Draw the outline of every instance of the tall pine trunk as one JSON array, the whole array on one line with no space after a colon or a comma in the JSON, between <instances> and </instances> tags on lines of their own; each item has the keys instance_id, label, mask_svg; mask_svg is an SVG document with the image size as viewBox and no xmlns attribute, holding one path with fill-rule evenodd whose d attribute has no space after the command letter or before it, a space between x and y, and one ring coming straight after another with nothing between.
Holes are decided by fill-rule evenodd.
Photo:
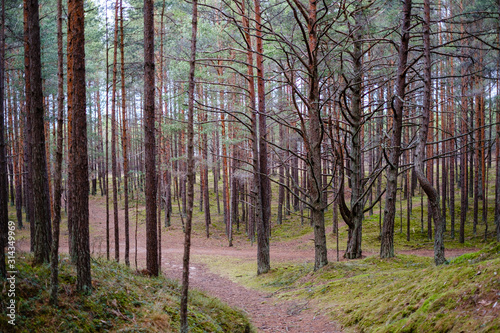
<instances>
[{"instance_id":1,"label":"tall pine trunk","mask_svg":"<svg viewBox=\"0 0 500 333\"><path fill-rule=\"evenodd\" d=\"M34 202L34 218L32 222L32 228L34 225L34 263L39 264L50 261L51 236L50 205L45 142L43 93L42 88L40 38L39 13L39 7L38 0L26 0L27 5L29 40L29 65L30 69L29 73L30 89L27 93L30 95L30 105L29 112L31 115L31 157L33 184Z\"/></svg>"},{"instance_id":2,"label":"tall pine trunk","mask_svg":"<svg viewBox=\"0 0 500 333\"><path fill-rule=\"evenodd\" d=\"M91 283L90 260L89 231L89 218L88 195L89 191L88 172L87 135L86 100L85 69L85 60L84 13L83 2L78 0L68 0L68 40L72 40L70 52L72 62L71 66L73 79L72 106L72 125L69 168L71 169L68 182L73 184L69 204L72 208L71 211L72 215L67 218L72 220L73 226L77 274L77 290L84 292L90 291L92 287Z\"/></svg>"},{"instance_id":3,"label":"tall pine trunk","mask_svg":"<svg viewBox=\"0 0 500 333\"><path fill-rule=\"evenodd\" d=\"M156 198L157 194L156 177L156 165L155 160L156 156L155 133L155 86L154 39L154 15L153 0L144 0L144 92L145 98L144 102L145 158L145 163L146 185L145 189L146 203L146 266L148 273L154 276L159 276L156 209Z\"/></svg>"},{"instance_id":4,"label":"tall pine trunk","mask_svg":"<svg viewBox=\"0 0 500 333\"><path fill-rule=\"evenodd\" d=\"M263 45L261 15L260 0L254 0L255 7L256 35L256 52L257 84L259 135L259 165L260 187L260 193L261 217L257 221L257 263L258 267L257 274L267 273L270 269L270 251L269 247L270 227L270 184L268 176L267 139L266 111L265 100L264 74L263 59Z\"/></svg>"}]
</instances>

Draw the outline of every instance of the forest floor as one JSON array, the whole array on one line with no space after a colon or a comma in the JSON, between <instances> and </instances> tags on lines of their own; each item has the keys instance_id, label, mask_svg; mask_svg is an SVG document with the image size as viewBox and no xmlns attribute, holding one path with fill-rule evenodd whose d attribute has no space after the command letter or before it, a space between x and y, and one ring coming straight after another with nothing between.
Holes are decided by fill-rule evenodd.
<instances>
[{"instance_id":1,"label":"forest floor","mask_svg":"<svg viewBox=\"0 0 500 333\"><path fill-rule=\"evenodd\" d=\"M250 289L219 271L213 263L226 261L229 265L240 260L244 262L255 262L256 254L256 245L247 240L243 233L235 233L232 247L228 247L224 231L218 230L214 224L211 230L211 237L207 239L200 219L194 228L192 235L190 285L220 299L230 305L246 312L259 332L342 332L344 327L333 321L312 303L302 300L284 299L272 292ZM184 236L180 222L177 217L172 219L173 225L168 228L162 227L162 249L161 268L164 275L171 278L180 279L182 272L182 257L184 249ZM290 240L279 240L271 243L270 250L271 264L306 264L314 261L313 237L310 232ZM90 197L90 244L92 256L106 257L106 210L104 198ZM137 215L133 204L130 208L130 265L141 269L145 267L146 249L145 226L144 218L145 214L144 207L139 205ZM119 210L120 232L120 262L124 261L125 240L124 231L124 210L121 206ZM410 254L429 257L433 257L433 251L427 248L400 250L398 254ZM112 206L110 206L110 259L115 258ZM446 256L450 258L477 250L473 248L447 249ZM61 229L61 252L68 252L67 228L63 225ZM29 237L25 236L18 243L22 250L29 250ZM329 261L335 261L336 253L334 248L329 250ZM363 252L367 256L379 254L373 249ZM136 234L136 214L138 217L137 233ZM342 262L343 250L339 254Z\"/></svg>"}]
</instances>

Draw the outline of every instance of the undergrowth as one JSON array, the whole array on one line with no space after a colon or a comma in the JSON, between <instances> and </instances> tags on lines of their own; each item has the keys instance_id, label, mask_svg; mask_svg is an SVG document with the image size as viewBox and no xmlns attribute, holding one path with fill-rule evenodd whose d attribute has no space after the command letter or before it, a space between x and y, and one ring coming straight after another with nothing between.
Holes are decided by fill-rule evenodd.
<instances>
[{"instance_id":1,"label":"undergrowth","mask_svg":"<svg viewBox=\"0 0 500 333\"><path fill-rule=\"evenodd\" d=\"M48 265L36 266L31 265L31 256L27 255L23 259L19 258L17 264L18 273L16 277L16 298L17 310L15 328L7 323L6 307L8 300L5 291L6 285L2 283L2 289L0 331L5 332L166 332L178 332L180 327L179 309L180 287L175 281L163 277L151 278L140 275L125 266L112 262L100 260L92 262L93 290L90 295L82 295L76 291L76 271L65 257L60 262L60 281L59 304L55 307L49 304L50 279L50 269ZM191 332L252 332L253 330L246 316L214 298L205 295L192 289L189 295L188 320Z\"/></svg>"}]
</instances>

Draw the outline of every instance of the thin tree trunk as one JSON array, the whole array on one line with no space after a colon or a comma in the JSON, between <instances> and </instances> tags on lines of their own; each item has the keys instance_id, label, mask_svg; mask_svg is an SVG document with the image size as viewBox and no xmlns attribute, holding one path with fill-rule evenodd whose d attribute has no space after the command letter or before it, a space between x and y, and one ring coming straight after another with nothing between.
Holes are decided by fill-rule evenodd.
<instances>
[{"instance_id":1,"label":"thin tree trunk","mask_svg":"<svg viewBox=\"0 0 500 333\"><path fill-rule=\"evenodd\" d=\"M124 229L125 237L125 264L130 267L130 247L129 224L129 202L128 187L129 179L128 152L127 122L126 105L125 76L124 46L123 13L123 5L122 0L120 0L120 43L121 65L121 78L122 120L122 147L123 161L124 183L124 223L125 231Z\"/></svg>"},{"instance_id":2,"label":"thin tree trunk","mask_svg":"<svg viewBox=\"0 0 500 333\"><path fill-rule=\"evenodd\" d=\"M15 162L14 163L15 170L16 204L16 215L19 229L24 229L22 211L23 203L26 199L26 198L22 190L22 179L24 178L22 174L22 166L23 162L22 155L22 142L20 136L21 131L20 124L20 116L19 109L11 105L11 108L14 112L13 116L14 120L14 136L17 140L15 138L14 146L15 150L14 155ZM17 94L14 94L14 105L17 106Z\"/></svg>"},{"instance_id":3,"label":"thin tree trunk","mask_svg":"<svg viewBox=\"0 0 500 333\"><path fill-rule=\"evenodd\" d=\"M105 166L105 183L106 205L106 257L108 261L110 258L110 230L109 207L109 142L108 138L109 132L109 68L108 70L109 62L109 55L108 32L107 1L105 2L106 8L106 19L105 23L106 29L106 79L105 83L106 87L106 124L105 145L106 149Z\"/></svg>"},{"instance_id":4,"label":"thin tree trunk","mask_svg":"<svg viewBox=\"0 0 500 333\"><path fill-rule=\"evenodd\" d=\"M5 56L5 40L4 36L5 30L5 0L2 0L2 10L1 15L2 23L0 33L0 115L0 279L4 280L7 276L7 272L5 256L5 248L7 244L8 218L8 205L7 182L6 144L5 140L6 138L4 126L4 112L5 110L3 100L4 102L5 90L4 80L5 74L5 64L4 60Z\"/></svg>"},{"instance_id":5,"label":"thin tree trunk","mask_svg":"<svg viewBox=\"0 0 500 333\"><path fill-rule=\"evenodd\" d=\"M197 0L193 0L192 23L191 50L189 77L188 102L188 132L187 173L188 182L187 187L187 212L186 227L184 245L183 270L182 281L181 309L180 310L181 332L186 333L189 331L187 316L188 290L189 288L189 266L190 256L191 234L191 228L194 198L194 171L195 167L194 160L194 128L193 124L194 116L195 66L196 56L197 15Z\"/></svg>"},{"instance_id":6,"label":"thin tree trunk","mask_svg":"<svg viewBox=\"0 0 500 333\"><path fill-rule=\"evenodd\" d=\"M455 237L455 152L449 157L450 183L449 187L450 199L449 207L450 221L450 234L452 239L456 238ZM450 151L455 151L456 142L454 138L455 134L455 111L453 102L448 104L449 126L449 134L450 138L452 138L449 144L450 146ZM454 80L450 78L449 91L449 96L454 96L454 92L453 85ZM450 62L451 77L454 77L454 72L453 59L451 59Z\"/></svg>"},{"instance_id":7,"label":"thin tree trunk","mask_svg":"<svg viewBox=\"0 0 500 333\"><path fill-rule=\"evenodd\" d=\"M281 156L279 160L279 180L280 186L279 184L278 205L278 212L277 223L278 225L282 224L283 220L283 213L284 199L285 189L284 185L281 185L285 183L284 172L284 158ZM283 142L285 137L284 131L284 127L281 123L279 126L279 132L280 136L281 146L284 146Z\"/></svg>"},{"instance_id":8,"label":"thin tree trunk","mask_svg":"<svg viewBox=\"0 0 500 333\"><path fill-rule=\"evenodd\" d=\"M202 132L201 136L203 141L202 154L204 162L203 165L203 171L204 177L203 182L204 182L203 186L204 206L205 221L206 229L206 235L209 239L209 227L211 223L210 202L209 192L208 171L208 142L207 134ZM207 120L207 115L205 112L203 120L206 122Z\"/></svg>"},{"instance_id":9,"label":"thin tree trunk","mask_svg":"<svg viewBox=\"0 0 500 333\"><path fill-rule=\"evenodd\" d=\"M226 230L226 236L228 237L228 241L230 248L232 245L232 234L230 228L231 228L229 200L230 200L229 187L228 160L227 162L227 147L226 142L222 142L222 146L223 186L223 191L222 195L224 208L223 213L224 219L224 223ZM225 114L223 111L221 114L221 133L223 141L226 141L226 127ZM221 91L220 96L221 109L224 109L224 93L225 92ZM222 74L222 69L219 73L220 77ZM219 79L222 80L222 77Z\"/></svg>"},{"instance_id":10,"label":"thin tree trunk","mask_svg":"<svg viewBox=\"0 0 500 333\"><path fill-rule=\"evenodd\" d=\"M220 171L219 150L220 152L219 145L219 131L218 129L220 125L216 119L216 128L217 128L214 132L214 143L213 156L214 162L213 166L214 184L214 189L216 198L218 215L222 214L221 213L220 205L219 190L218 182L220 177Z\"/></svg>"},{"instance_id":11,"label":"thin tree trunk","mask_svg":"<svg viewBox=\"0 0 500 333\"><path fill-rule=\"evenodd\" d=\"M468 133L467 114L467 96L466 98L467 88L465 66L461 66L461 116L461 131L465 134L461 137L461 150L460 167L461 177L460 181L461 191L461 214L460 219L459 242L464 244L465 240L465 225L468 207L468 189L469 191L467 172L468 140L468 136L464 133ZM461 35L464 36L464 28L462 23L461 26ZM460 7L463 8L462 1L460 3Z\"/></svg>"},{"instance_id":12,"label":"thin tree trunk","mask_svg":"<svg viewBox=\"0 0 500 333\"><path fill-rule=\"evenodd\" d=\"M111 154L112 176L113 198L113 214L114 212L113 221L114 219L115 260L119 263L119 228L118 205L118 191L117 176L118 178L117 169L117 158L116 137L117 127L116 112L117 68L118 38L119 4L118 0L115 1L115 26L114 35L113 58L112 96L111 115Z\"/></svg>"},{"instance_id":13,"label":"thin tree trunk","mask_svg":"<svg viewBox=\"0 0 500 333\"><path fill-rule=\"evenodd\" d=\"M63 20L62 13L62 0L57 0L57 34L58 56L57 65L58 63L58 93L57 102L58 106L57 127L57 145L54 186L54 209L53 232L53 239L51 257L51 291L50 300L51 304L57 305L58 299L58 261L59 239L59 233L61 217L61 199L62 177L62 164L63 142L64 97L64 84L63 61L63 47L62 24Z\"/></svg>"}]
</instances>

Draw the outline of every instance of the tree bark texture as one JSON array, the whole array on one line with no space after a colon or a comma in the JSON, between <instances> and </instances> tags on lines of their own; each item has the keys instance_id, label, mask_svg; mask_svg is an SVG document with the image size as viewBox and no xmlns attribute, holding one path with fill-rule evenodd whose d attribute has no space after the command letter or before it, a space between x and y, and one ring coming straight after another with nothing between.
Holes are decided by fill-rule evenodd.
<instances>
[{"instance_id":1,"label":"tree bark texture","mask_svg":"<svg viewBox=\"0 0 500 333\"><path fill-rule=\"evenodd\" d=\"M406 0L403 5L403 11L401 27L401 38L399 48L397 77L396 80L396 95L393 99L394 104L393 113L393 124L391 142L391 148L389 158L389 168L387 174L387 185L383 224L382 228L380 258L389 258L394 257L394 228L396 208L397 179L399 168L399 161L401 153L402 125L403 109L404 105L406 81L408 50L410 36L409 32L411 21L411 10L412 4L411 0Z\"/></svg>"},{"instance_id":2,"label":"tree bark texture","mask_svg":"<svg viewBox=\"0 0 500 333\"><path fill-rule=\"evenodd\" d=\"M73 225L77 273L77 290L84 292L91 291L90 253L89 236L89 217L88 196L89 192L88 171L87 132L86 101L85 66L84 8L83 1L77 0L68 0L68 40L72 40L70 52L72 53L72 62L71 66L73 81L72 104L72 125L69 166L71 170L68 182L73 184L69 204L72 208L72 214L71 218Z\"/></svg>"},{"instance_id":3,"label":"tree bark texture","mask_svg":"<svg viewBox=\"0 0 500 333\"><path fill-rule=\"evenodd\" d=\"M155 69L154 58L154 15L153 0L144 0L144 89L145 101L144 99L145 137L145 164L146 184L145 188L146 202L146 264L149 274L157 277L159 273L158 262L157 224L156 217L156 198L157 194L156 177L156 167L155 158L156 154L155 133L155 80L154 73Z\"/></svg>"},{"instance_id":4,"label":"tree bark texture","mask_svg":"<svg viewBox=\"0 0 500 333\"><path fill-rule=\"evenodd\" d=\"M32 228L34 225L34 260L36 264L40 264L44 262L49 262L50 258L51 239L52 239L51 231L49 190L46 157L44 119L44 107L42 87L39 14L39 7L38 0L26 0L27 5L29 40L29 73L30 89L27 93L30 95L31 135L31 158L33 185L34 218L32 222Z\"/></svg>"},{"instance_id":5,"label":"tree bark texture","mask_svg":"<svg viewBox=\"0 0 500 333\"><path fill-rule=\"evenodd\" d=\"M257 85L259 131L259 165L260 191L259 195L261 208L261 215L257 222L257 261L258 269L257 274L267 273L270 269L269 239L270 235L270 183L268 177L267 144L267 133L264 78L263 57L263 48L261 14L260 0L254 0L256 28L256 49Z\"/></svg>"},{"instance_id":6,"label":"tree bark texture","mask_svg":"<svg viewBox=\"0 0 500 333\"><path fill-rule=\"evenodd\" d=\"M429 204L429 208L432 212L432 216L434 220L435 235L434 236L434 259L436 266L446 262L444 255L443 227L444 223L442 219L441 210L439 206L439 197L438 193L426 176L424 172L424 165L425 151L428 135L431 107L431 91L432 87L431 76L430 37L430 5L429 0L424 0L424 18L423 31L424 53L424 96L422 112L422 122L418 137L418 142L415 150L414 167L417 178L421 186L428 198Z\"/></svg>"}]
</instances>

